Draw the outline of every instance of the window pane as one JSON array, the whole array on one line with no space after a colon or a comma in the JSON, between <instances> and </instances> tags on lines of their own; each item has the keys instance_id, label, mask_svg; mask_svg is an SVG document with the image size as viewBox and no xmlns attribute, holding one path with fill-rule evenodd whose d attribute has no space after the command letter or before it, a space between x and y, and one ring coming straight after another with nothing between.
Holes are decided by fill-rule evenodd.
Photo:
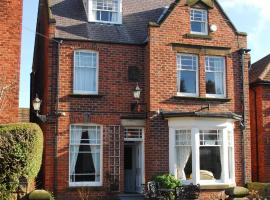
<instances>
[{"instance_id":1,"label":"window pane","mask_svg":"<svg viewBox=\"0 0 270 200\"><path fill-rule=\"evenodd\" d=\"M199 22L193 21L195 22L191 22L191 28L192 32L201 32L201 33L205 32L205 24L203 22Z\"/></svg>"},{"instance_id":2,"label":"window pane","mask_svg":"<svg viewBox=\"0 0 270 200\"><path fill-rule=\"evenodd\" d=\"M206 146L208 147L201 146L200 149L200 180L220 180L221 178L222 171L221 158L221 147L212 146L214 147Z\"/></svg>"},{"instance_id":3,"label":"window pane","mask_svg":"<svg viewBox=\"0 0 270 200\"><path fill-rule=\"evenodd\" d=\"M184 180L191 179L192 169L192 163L191 136L191 130L176 130L175 133L175 142L176 156L176 160L177 178Z\"/></svg>"},{"instance_id":4,"label":"window pane","mask_svg":"<svg viewBox=\"0 0 270 200\"><path fill-rule=\"evenodd\" d=\"M177 174L177 178L181 180L187 180L192 179L192 175L191 177L192 171L192 157L191 146L177 146L176 149L176 162Z\"/></svg>"},{"instance_id":5,"label":"window pane","mask_svg":"<svg viewBox=\"0 0 270 200\"><path fill-rule=\"evenodd\" d=\"M206 72L206 93L209 94L214 94L223 95L224 93L224 77L223 73L217 72Z\"/></svg>"},{"instance_id":6,"label":"window pane","mask_svg":"<svg viewBox=\"0 0 270 200\"><path fill-rule=\"evenodd\" d=\"M190 71L181 71L180 74L180 92L187 93L196 93L196 72Z\"/></svg>"}]
</instances>

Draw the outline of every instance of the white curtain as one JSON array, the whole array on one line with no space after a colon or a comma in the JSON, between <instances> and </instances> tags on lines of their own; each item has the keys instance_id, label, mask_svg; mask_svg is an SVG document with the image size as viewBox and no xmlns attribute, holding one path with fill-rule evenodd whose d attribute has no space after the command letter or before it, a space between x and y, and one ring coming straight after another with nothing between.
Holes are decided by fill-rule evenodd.
<instances>
[{"instance_id":1,"label":"white curtain","mask_svg":"<svg viewBox=\"0 0 270 200\"><path fill-rule=\"evenodd\" d=\"M97 55L94 53L85 53L79 52L81 53L77 53L75 59L75 80L74 85L75 90L80 91L96 91L96 82L97 62Z\"/></svg>"},{"instance_id":2,"label":"white curtain","mask_svg":"<svg viewBox=\"0 0 270 200\"><path fill-rule=\"evenodd\" d=\"M82 135L82 129L78 127L75 128L77 129L73 129L72 131L71 138L72 136L71 141L72 148L71 146L72 153L71 151L70 166L70 174L73 175L75 174L75 169L76 163L78 156L80 146L80 142Z\"/></svg>"},{"instance_id":3,"label":"white curtain","mask_svg":"<svg viewBox=\"0 0 270 200\"><path fill-rule=\"evenodd\" d=\"M116 12L112 12L112 22L117 22L118 20L118 13Z\"/></svg>"},{"instance_id":4,"label":"white curtain","mask_svg":"<svg viewBox=\"0 0 270 200\"><path fill-rule=\"evenodd\" d=\"M215 81L215 90L216 94L222 94L224 93L223 84L224 84L223 81L224 83L223 78L223 73L221 72L216 72L214 73Z\"/></svg>"},{"instance_id":5,"label":"white curtain","mask_svg":"<svg viewBox=\"0 0 270 200\"><path fill-rule=\"evenodd\" d=\"M223 176L223 167L225 166L223 160L224 160L223 153L223 146L220 146L220 157L221 171L221 175L220 179L225 178L221 176Z\"/></svg>"},{"instance_id":6,"label":"white curtain","mask_svg":"<svg viewBox=\"0 0 270 200\"><path fill-rule=\"evenodd\" d=\"M98 144L92 141L97 141L97 135L101 133L97 132L97 134L95 134L96 129L89 129L88 132L88 136L91 142L91 144L96 144L96 146L92 145L91 146L91 154L95 170L95 178L96 180L94 181L100 181L98 180L97 179L97 174L99 174L100 168L100 152L99 150L100 148Z\"/></svg>"},{"instance_id":7,"label":"white curtain","mask_svg":"<svg viewBox=\"0 0 270 200\"><path fill-rule=\"evenodd\" d=\"M191 147L189 146L179 146L181 147L177 147L176 150L177 164L176 162L177 166L177 178L181 180L186 180L185 170L184 172L184 170L187 163L190 155L191 153Z\"/></svg>"}]
</instances>

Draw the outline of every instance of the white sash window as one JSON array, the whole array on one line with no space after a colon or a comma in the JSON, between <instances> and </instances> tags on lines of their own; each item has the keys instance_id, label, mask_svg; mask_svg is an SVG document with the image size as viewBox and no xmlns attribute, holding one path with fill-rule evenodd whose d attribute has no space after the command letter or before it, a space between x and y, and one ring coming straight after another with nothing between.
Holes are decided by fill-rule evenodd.
<instances>
[{"instance_id":1,"label":"white sash window","mask_svg":"<svg viewBox=\"0 0 270 200\"><path fill-rule=\"evenodd\" d=\"M208 34L208 27L207 12L206 10L198 9L191 9L190 14L191 32L191 33L195 34L206 35Z\"/></svg>"},{"instance_id":2,"label":"white sash window","mask_svg":"<svg viewBox=\"0 0 270 200\"><path fill-rule=\"evenodd\" d=\"M117 24L121 24L122 22L122 0L89 0L89 21L92 22L110 23Z\"/></svg>"},{"instance_id":3,"label":"white sash window","mask_svg":"<svg viewBox=\"0 0 270 200\"><path fill-rule=\"evenodd\" d=\"M177 95L180 96L198 96L198 56L190 54L178 54L177 57Z\"/></svg>"},{"instance_id":4,"label":"white sash window","mask_svg":"<svg viewBox=\"0 0 270 200\"><path fill-rule=\"evenodd\" d=\"M74 90L74 94L98 94L98 53L94 51L82 50L76 50L74 53L74 81L73 86Z\"/></svg>"},{"instance_id":5,"label":"white sash window","mask_svg":"<svg viewBox=\"0 0 270 200\"><path fill-rule=\"evenodd\" d=\"M223 98L226 96L225 93L225 59L224 57L208 56L205 58L205 62L206 82L206 96L209 97L218 97Z\"/></svg>"},{"instance_id":6,"label":"white sash window","mask_svg":"<svg viewBox=\"0 0 270 200\"><path fill-rule=\"evenodd\" d=\"M69 165L69 174L70 176L69 180L70 186L102 186L102 132L100 126L91 126L71 125L70 136L70 143L69 150L70 154Z\"/></svg>"}]
</instances>

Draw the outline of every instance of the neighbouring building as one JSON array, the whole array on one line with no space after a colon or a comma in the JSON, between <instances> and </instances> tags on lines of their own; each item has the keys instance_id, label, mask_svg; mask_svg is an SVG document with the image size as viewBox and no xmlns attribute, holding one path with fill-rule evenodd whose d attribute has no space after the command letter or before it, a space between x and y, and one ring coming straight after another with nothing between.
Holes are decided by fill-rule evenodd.
<instances>
[{"instance_id":1,"label":"neighbouring building","mask_svg":"<svg viewBox=\"0 0 270 200\"><path fill-rule=\"evenodd\" d=\"M269 174L270 166L270 115L269 117L270 109L270 55L266 56L252 65L249 72L250 78L250 107L251 129L251 136L252 146L251 144L252 152L252 177L253 181L266 182L270 182L270 172Z\"/></svg>"},{"instance_id":2,"label":"neighbouring building","mask_svg":"<svg viewBox=\"0 0 270 200\"><path fill-rule=\"evenodd\" d=\"M37 95L42 101L41 110L37 116L32 115L30 120L39 122L44 132L45 142L43 169L43 180L45 189L53 191L58 199L78 199L78 191L83 191L93 197L103 197L113 193L122 196L127 193L142 193L142 185L158 174L171 173L185 184L200 184L202 189L201 199L208 199L210 195L223 191L227 186L242 185L251 180L251 155L249 109L249 90L248 67L250 57L248 53L246 34L237 30L217 1L206 0L51 0L40 0L37 30L40 34L36 38L31 87L32 100ZM47 115L47 120L41 123L41 115Z\"/></svg>"},{"instance_id":3,"label":"neighbouring building","mask_svg":"<svg viewBox=\"0 0 270 200\"><path fill-rule=\"evenodd\" d=\"M19 87L20 65L21 40L22 22L22 8L23 0L1 0L0 5L0 13L1 17L0 26L0 86L0 123L11 123L18 122L19 102Z\"/></svg>"},{"instance_id":4,"label":"neighbouring building","mask_svg":"<svg viewBox=\"0 0 270 200\"><path fill-rule=\"evenodd\" d=\"M30 109L28 108L19 108L19 122L23 122L26 123L30 121L29 116L30 118L30 112L29 114Z\"/></svg>"}]
</instances>

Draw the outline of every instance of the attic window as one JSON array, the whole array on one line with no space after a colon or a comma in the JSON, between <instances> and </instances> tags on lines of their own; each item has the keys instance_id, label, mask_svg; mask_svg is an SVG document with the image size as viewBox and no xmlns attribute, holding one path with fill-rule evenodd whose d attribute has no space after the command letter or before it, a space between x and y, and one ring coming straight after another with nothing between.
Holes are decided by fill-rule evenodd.
<instances>
[{"instance_id":1,"label":"attic window","mask_svg":"<svg viewBox=\"0 0 270 200\"><path fill-rule=\"evenodd\" d=\"M90 11L89 21L94 22L111 23L116 24L120 24L122 20L122 11L121 0L89 0L89 13Z\"/></svg>"},{"instance_id":2,"label":"attic window","mask_svg":"<svg viewBox=\"0 0 270 200\"><path fill-rule=\"evenodd\" d=\"M207 35L208 33L207 11L206 10L198 9L191 9L190 16L191 29L191 33L194 34Z\"/></svg>"}]
</instances>

